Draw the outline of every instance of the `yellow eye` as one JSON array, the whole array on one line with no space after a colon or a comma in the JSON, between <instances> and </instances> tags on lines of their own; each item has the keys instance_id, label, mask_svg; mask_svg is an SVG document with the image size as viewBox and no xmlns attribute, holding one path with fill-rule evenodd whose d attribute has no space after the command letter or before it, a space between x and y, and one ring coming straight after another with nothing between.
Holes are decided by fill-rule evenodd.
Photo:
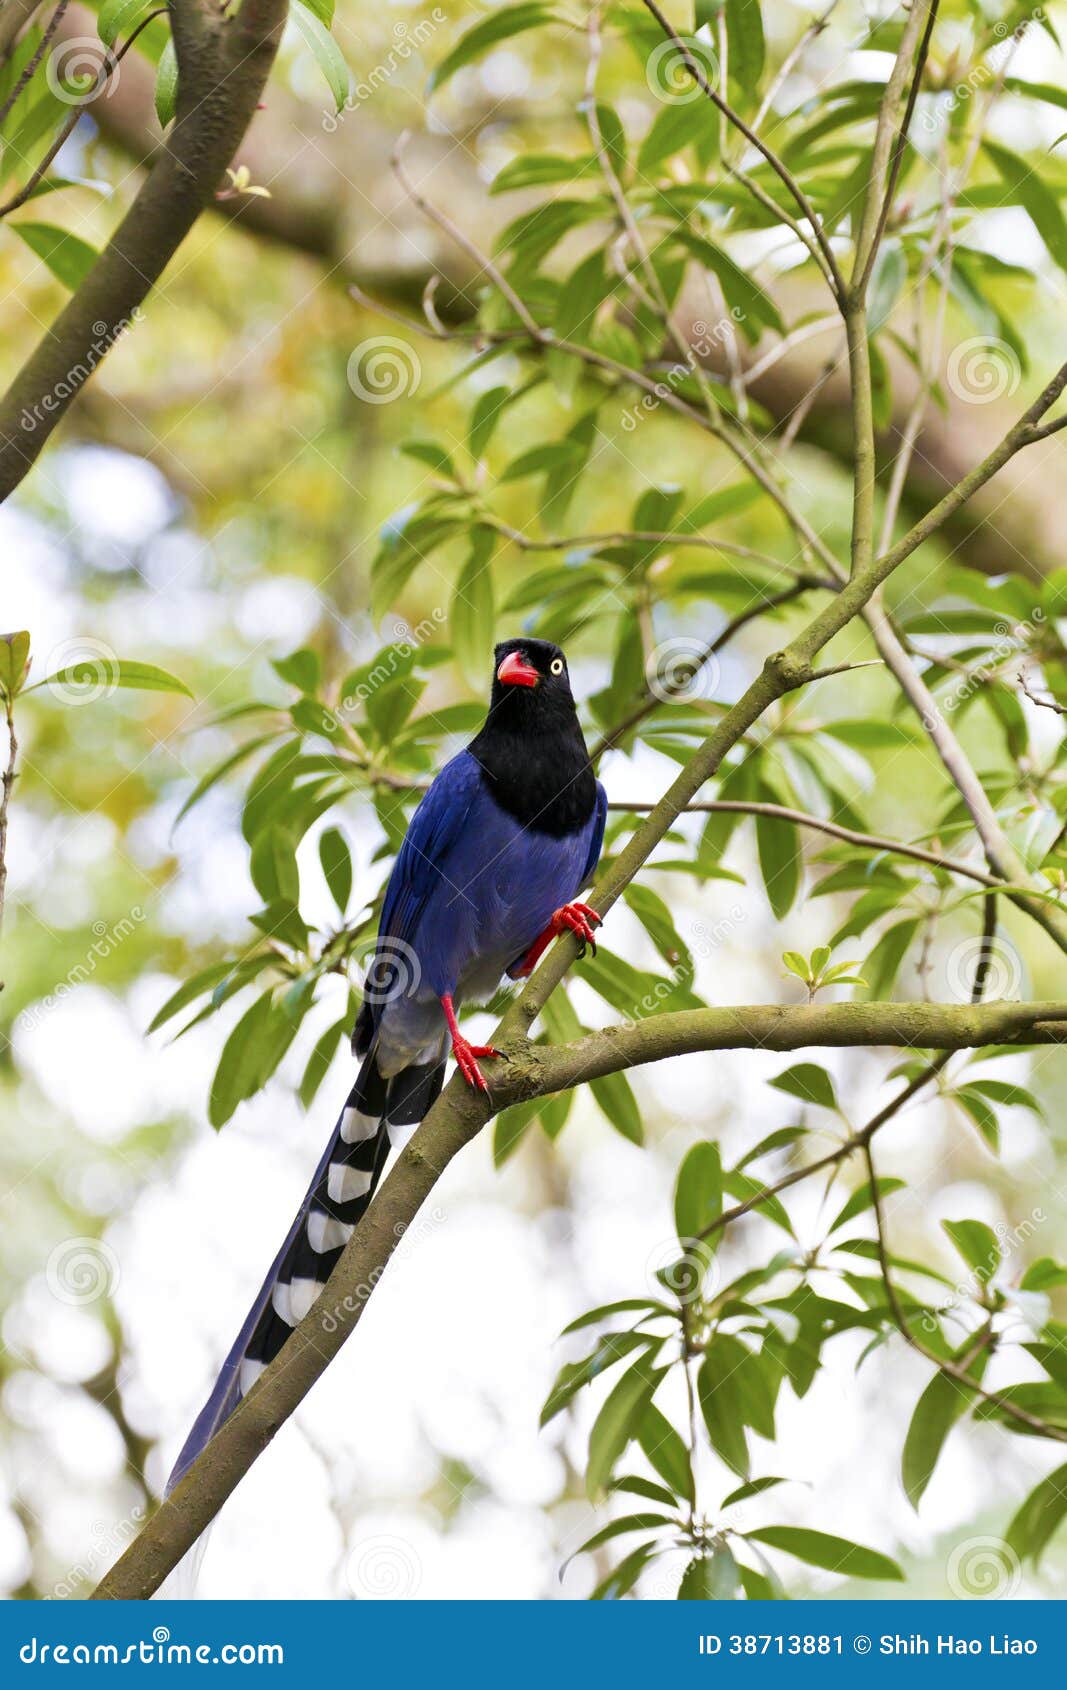
<instances>
[{"instance_id":1,"label":"yellow eye","mask_svg":"<svg viewBox=\"0 0 1067 1690\"><path fill-rule=\"evenodd\" d=\"M558 675L562 674L565 666L562 658L557 658L552 661L550 665L550 672L554 675Z\"/></svg>"}]
</instances>

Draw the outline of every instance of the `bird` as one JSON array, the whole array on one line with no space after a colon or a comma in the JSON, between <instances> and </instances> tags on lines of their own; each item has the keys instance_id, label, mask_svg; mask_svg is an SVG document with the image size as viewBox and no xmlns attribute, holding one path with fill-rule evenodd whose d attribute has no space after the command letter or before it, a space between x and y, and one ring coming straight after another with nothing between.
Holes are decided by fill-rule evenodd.
<instances>
[{"instance_id":1,"label":"bird","mask_svg":"<svg viewBox=\"0 0 1067 1690\"><path fill-rule=\"evenodd\" d=\"M390 1130L419 1124L442 1089L449 1050L467 1084L486 1094L491 1089L481 1064L501 1055L492 1047L471 1044L456 1019L462 1002L486 1002L504 978L523 979L557 935L570 932L595 951L599 913L576 896L594 876L604 838L608 799L594 773L581 729L564 652L550 641L522 637L497 644L488 713L475 738L440 770L413 813L389 877L351 1045L362 1065L302 1204L177 1459L167 1490L175 1487L317 1299L373 1196L391 1148Z\"/></svg>"}]
</instances>

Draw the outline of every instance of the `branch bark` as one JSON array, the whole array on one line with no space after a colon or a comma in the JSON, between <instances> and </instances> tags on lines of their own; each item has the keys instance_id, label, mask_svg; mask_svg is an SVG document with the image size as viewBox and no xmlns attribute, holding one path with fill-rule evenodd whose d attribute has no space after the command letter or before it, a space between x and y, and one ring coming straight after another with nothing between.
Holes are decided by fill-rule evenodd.
<instances>
[{"instance_id":1,"label":"branch bark","mask_svg":"<svg viewBox=\"0 0 1067 1690\"><path fill-rule=\"evenodd\" d=\"M20 371L0 403L0 501L22 481L71 402L127 326L211 198L253 114L272 65L287 12L287 0L244 0L238 13L226 18L196 0L175 0L170 11L179 71L177 115L172 132L122 222L88 275Z\"/></svg>"}]
</instances>

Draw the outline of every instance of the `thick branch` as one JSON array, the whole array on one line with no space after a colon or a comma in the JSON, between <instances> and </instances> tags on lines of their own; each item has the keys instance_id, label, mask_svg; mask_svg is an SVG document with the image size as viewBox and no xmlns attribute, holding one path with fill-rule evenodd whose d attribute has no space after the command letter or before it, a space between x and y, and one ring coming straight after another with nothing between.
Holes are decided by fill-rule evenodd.
<instances>
[{"instance_id":1,"label":"thick branch","mask_svg":"<svg viewBox=\"0 0 1067 1690\"><path fill-rule=\"evenodd\" d=\"M6 497L26 475L67 407L129 323L212 196L254 112L274 59L287 11L287 0L245 0L238 14L225 18L200 9L195 0L174 0L171 18L179 67L178 110L172 133L119 227L90 272L23 367L0 404L0 500Z\"/></svg>"}]
</instances>

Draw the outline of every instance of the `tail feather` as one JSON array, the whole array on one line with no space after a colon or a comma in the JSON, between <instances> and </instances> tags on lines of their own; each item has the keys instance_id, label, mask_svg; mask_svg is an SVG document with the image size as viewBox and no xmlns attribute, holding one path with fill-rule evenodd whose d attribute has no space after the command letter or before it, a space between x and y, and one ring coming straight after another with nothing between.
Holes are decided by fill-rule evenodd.
<instances>
[{"instance_id":1,"label":"tail feather","mask_svg":"<svg viewBox=\"0 0 1067 1690\"><path fill-rule=\"evenodd\" d=\"M347 1242L370 1203L390 1151L389 1127L418 1123L442 1089L444 1061L415 1065L388 1079L380 1073L373 1049L365 1060L296 1217L220 1371L219 1376L180 1453L166 1488L172 1490L320 1295Z\"/></svg>"}]
</instances>

